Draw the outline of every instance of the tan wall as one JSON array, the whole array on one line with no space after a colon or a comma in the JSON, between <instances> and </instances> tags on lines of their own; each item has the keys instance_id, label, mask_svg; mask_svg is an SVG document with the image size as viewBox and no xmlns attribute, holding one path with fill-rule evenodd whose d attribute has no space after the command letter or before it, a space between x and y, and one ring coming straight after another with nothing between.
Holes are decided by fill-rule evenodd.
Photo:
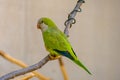
<instances>
[{"instance_id":1,"label":"tan wall","mask_svg":"<svg viewBox=\"0 0 120 80\"><path fill-rule=\"evenodd\" d=\"M68 74L69 74L71 80L119 80L120 78L119 74L120 74L119 68L120 68L119 60L120 56L120 10L119 5L120 1L118 0L86 0L86 2L82 7L82 13L78 14L76 17L77 22L72 28L70 31L70 41L74 48L77 55L92 72L94 76L89 76L86 72L78 67L69 60L65 58L64 59ZM37 30L36 26L37 20L41 17L46 16L52 18L56 23L62 31L64 29L64 25L63 24L66 19L68 14L74 6L76 2L76 0L26 0L0 0L0 50L3 50L8 53L14 57L19 59L30 65L36 63L48 54L45 49L43 43L42 36L40 30ZM42 68L39 71L45 75L51 77L55 80L63 80L59 67L58 63L57 61L53 61L48 63ZM0 57L0 76L4 74L19 68Z\"/></svg>"}]
</instances>

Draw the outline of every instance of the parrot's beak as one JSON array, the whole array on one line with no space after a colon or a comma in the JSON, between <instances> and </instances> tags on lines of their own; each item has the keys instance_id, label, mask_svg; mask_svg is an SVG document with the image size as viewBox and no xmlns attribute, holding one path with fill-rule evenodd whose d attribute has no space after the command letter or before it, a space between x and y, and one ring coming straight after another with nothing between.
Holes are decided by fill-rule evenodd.
<instances>
[{"instance_id":1,"label":"parrot's beak","mask_svg":"<svg viewBox=\"0 0 120 80\"><path fill-rule=\"evenodd\" d=\"M37 28L40 29L41 29L40 24L37 24Z\"/></svg>"}]
</instances>

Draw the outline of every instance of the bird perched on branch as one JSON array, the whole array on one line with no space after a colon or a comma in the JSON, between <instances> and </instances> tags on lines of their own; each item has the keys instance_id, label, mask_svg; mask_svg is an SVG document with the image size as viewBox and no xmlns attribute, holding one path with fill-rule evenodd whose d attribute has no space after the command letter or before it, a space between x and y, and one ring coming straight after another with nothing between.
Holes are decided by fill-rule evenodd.
<instances>
[{"instance_id":1,"label":"bird perched on branch","mask_svg":"<svg viewBox=\"0 0 120 80\"><path fill-rule=\"evenodd\" d=\"M73 49L66 36L63 32L59 30L55 23L50 19L45 17L42 18L41 17L38 21L37 26L38 29L41 29L43 37L44 42L46 49L46 50L50 52L50 57L52 57L54 59L59 58L61 55L66 57L73 61L75 63L79 66L81 67L90 74L92 73L79 61L79 60Z\"/></svg>"}]
</instances>

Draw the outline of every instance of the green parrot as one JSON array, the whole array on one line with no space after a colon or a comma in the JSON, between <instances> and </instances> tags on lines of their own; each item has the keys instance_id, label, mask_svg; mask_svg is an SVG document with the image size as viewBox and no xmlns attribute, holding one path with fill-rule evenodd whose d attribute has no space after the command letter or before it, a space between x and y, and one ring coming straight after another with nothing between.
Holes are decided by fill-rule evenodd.
<instances>
[{"instance_id":1,"label":"green parrot","mask_svg":"<svg viewBox=\"0 0 120 80\"><path fill-rule=\"evenodd\" d=\"M50 56L54 57L58 57L62 55L63 56L67 57L68 58L78 65L79 66L81 67L90 74L92 73L80 62L75 53L71 45L68 40L66 35L61 31L60 31L56 25L51 19L44 17L42 19L41 17L38 21L37 26L38 29L41 29L42 33L45 46L47 51L50 52Z\"/></svg>"}]
</instances>

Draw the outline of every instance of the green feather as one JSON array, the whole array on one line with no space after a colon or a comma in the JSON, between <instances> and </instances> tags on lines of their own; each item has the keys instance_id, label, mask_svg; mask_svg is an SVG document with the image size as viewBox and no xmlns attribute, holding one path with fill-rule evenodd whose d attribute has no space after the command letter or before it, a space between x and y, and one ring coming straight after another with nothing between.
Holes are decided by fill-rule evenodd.
<instances>
[{"instance_id":1,"label":"green feather","mask_svg":"<svg viewBox=\"0 0 120 80\"><path fill-rule=\"evenodd\" d=\"M90 71L78 60L73 60L73 62L74 62L81 67L91 75L92 75Z\"/></svg>"}]
</instances>

